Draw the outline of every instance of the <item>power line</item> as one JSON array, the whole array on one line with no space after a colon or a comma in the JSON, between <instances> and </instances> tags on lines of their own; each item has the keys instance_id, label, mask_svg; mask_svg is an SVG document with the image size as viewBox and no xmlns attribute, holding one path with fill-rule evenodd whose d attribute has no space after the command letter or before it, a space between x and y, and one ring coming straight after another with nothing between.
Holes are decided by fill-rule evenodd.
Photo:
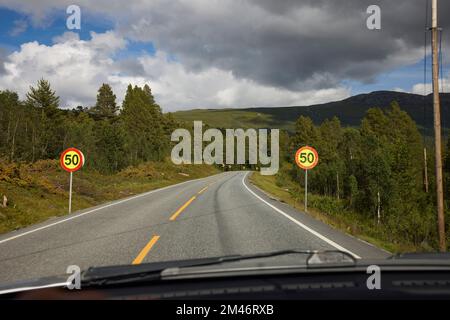
<instances>
[{"instance_id":1,"label":"power line","mask_svg":"<svg viewBox=\"0 0 450 320\"><path fill-rule=\"evenodd\" d=\"M443 32L443 28L439 29L440 33L439 42L439 51L440 69L439 73L440 81L440 92L443 93L444 91L444 81L443 66L443 62L442 44Z\"/></svg>"}]
</instances>

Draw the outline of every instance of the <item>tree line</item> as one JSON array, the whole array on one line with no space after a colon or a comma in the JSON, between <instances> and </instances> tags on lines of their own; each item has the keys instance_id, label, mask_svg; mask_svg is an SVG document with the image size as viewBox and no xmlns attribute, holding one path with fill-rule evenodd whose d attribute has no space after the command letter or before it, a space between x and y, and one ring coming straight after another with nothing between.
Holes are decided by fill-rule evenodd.
<instances>
[{"instance_id":1,"label":"tree line","mask_svg":"<svg viewBox=\"0 0 450 320\"><path fill-rule=\"evenodd\" d=\"M436 231L434 163L433 152L429 147L427 170L429 181L429 192L424 191L424 140L415 123L406 112L402 111L397 103L393 102L387 112L377 108L370 108L358 127L342 127L338 118L327 120L316 126L310 118L302 116L296 121L295 132L288 143L289 152L285 152L285 161L292 163L284 173L294 180L303 183L304 172L295 166L292 155L299 146L308 145L315 147L318 151L320 160L316 168L308 172L308 188L313 193L334 198L344 204L347 209L358 213L376 225L383 225L387 233L400 234L402 238L416 244L424 242L433 245L437 238ZM449 226L448 203L450 190L450 140L447 146L444 170L447 202L447 231Z\"/></svg>"},{"instance_id":2,"label":"tree line","mask_svg":"<svg viewBox=\"0 0 450 320\"><path fill-rule=\"evenodd\" d=\"M104 84L99 88L95 105L89 108L79 106L71 110L60 109L60 100L48 81L41 79L35 87L31 87L24 100L20 100L17 93L9 90L0 91L0 158L12 162L34 162L41 159L56 159L66 147L75 147L81 149L86 155L86 165L104 173L114 173L128 166L147 161L160 161L169 153L170 143L170 134L177 124L170 114L163 114L160 107L156 102L148 85L141 87L128 85L121 109L116 101L116 97L110 85Z\"/></svg>"}]
</instances>

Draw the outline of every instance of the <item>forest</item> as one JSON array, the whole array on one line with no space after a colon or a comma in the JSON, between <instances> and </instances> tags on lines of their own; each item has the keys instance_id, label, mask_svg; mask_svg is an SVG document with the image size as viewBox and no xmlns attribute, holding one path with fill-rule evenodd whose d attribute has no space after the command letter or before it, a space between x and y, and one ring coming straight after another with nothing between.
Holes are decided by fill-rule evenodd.
<instances>
[{"instance_id":1,"label":"forest","mask_svg":"<svg viewBox=\"0 0 450 320\"><path fill-rule=\"evenodd\" d=\"M308 145L313 146L318 150L320 160L318 166L308 173L308 187L311 193L320 196L316 205L324 211L350 212L373 229L379 229L386 240L394 242L400 239L417 247L428 248L437 248L437 229L435 181L434 150L426 141L419 131L416 124L406 112L394 101L387 110L376 108L369 109L358 127L342 127L337 116L316 126L310 118L302 116L297 119L295 133L286 144L287 151L284 155L284 161L287 165L282 168L278 181L292 180L302 184L304 172L294 165L293 155L298 146ZM449 229L450 151L450 142L446 144L444 166L447 236L450 235ZM425 175L424 148L428 148L426 165L427 181Z\"/></svg>"},{"instance_id":2,"label":"forest","mask_svg":"<svg viewBox=\"0 0 450 320\"><path fill-rule=\"evenodd\" d=\"M95 105L89 108L79 106L71 110L61 109L58 95L52 90L49 81L42 79L27 93L25 101L21 101L17 93L10 91L0 91L0 156L4 161L15 162L35 162L42 159L56 159L63 150L69 146L82 149L87 158L86 166L104 173L114 173L129 166L149 161L160 161L169 152L170 134L177 124L169 115L163 114L160 107L155 101L149 86L140 87L128 85L121 109L117 104L115 95L108 84L103 84L99 89Z\"/></svg>"},{"instance_id":3,"label":"forest","mask_svg":"<svg viewBox=\"0 0 450 320\"><path fill-rule=\"evenodd\" d=\"M320 197L320 203L315 205L326 211L342 211L351 212L374 228L382 228L385 237L400 238L417 246L437 248L437 237L433 148L421 134L412 118L394 101L388 109L373 108L368 110L359 126L342 126L337 116L316 125L310 117L301 116L296 120L295 132L282 131L280 137L280 170L276 177L280 185L288 181L302 185L304 172L294 165L295 150L304 145L310 145L318 149L320 160L318 166L309 172L309 192ZM32 86L23 101L12 91L0 91L0 159L2 163L34 163L40 160L56 159L66 147L76 147L82 150L87 157L86 168L103 174L110 175L144 163L168 161L172 144L169 136L175 128L190 126L175 120L169 112L165 114L156 102L149 86L128 86L122 105L118 105L116 95L107 83L99 87L95 105L91 107L79 107L68 110L60 108L60 99L47 80L41 79L36 86ZM444 154L444 174L447 235L450 235L449 197L450 187L450 140L447 138ZM424 146L428 151L426 170L429 184L425 183ZM241 165L232 169L244 169ZM299 188L296 193L301 196Z\"/></svg>"}]
</instances>

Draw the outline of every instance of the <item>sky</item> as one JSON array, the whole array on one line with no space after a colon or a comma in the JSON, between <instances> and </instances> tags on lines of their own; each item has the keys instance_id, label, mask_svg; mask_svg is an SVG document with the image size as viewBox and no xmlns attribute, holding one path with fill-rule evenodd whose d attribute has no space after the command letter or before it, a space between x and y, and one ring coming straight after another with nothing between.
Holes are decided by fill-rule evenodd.
<instances>
[{"instance_id":1,"label":"sky","mask_svg":"<svg viewBox=\"0 0 450 320\"><path fill-rule=\"evenodd\" d=\"M0 90L14 90L23 98L30 87L42 78L49 80L61 99L61 108L72 108L80 105L88 107L95 104L96 92L103 82L111 85L120 104L128 84L139 85L149 84L157 101L165 112L197 108L262 107L305 105L340 100L356 94L380 90L392 90L422 94L430 91L431 66L429 52L427 58L427 82L423 85L425 17L427 0L345 0L220 0L130 0L126 2L118 0L75 1L57 0L24 1L16 0L0 0ZM443 90L449 91L450 32L445 32L450 25L450 2L440 0L439 22L443 30ZM369 30L366 25L368 6L376 4L381 8L381 30ZM65 23L70 16L66 11L69 5L78 5L81 11L80 29L69 29Z\"/></svg>"}]
</instances>

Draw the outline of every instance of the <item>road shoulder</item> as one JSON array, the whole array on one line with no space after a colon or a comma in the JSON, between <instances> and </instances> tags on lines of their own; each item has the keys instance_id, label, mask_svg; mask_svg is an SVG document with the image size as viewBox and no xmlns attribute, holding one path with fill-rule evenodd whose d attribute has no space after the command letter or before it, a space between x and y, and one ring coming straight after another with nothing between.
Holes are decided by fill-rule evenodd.
<instances>
[{"instance_id":1,"label":"road shoulder","mask_svg":"<svg viewBox=\"0 0 450 320\"><path fill-rule=\"evenodd\" d=\"M253 173L248 173L243 181L248 188L258 196L271 205L275 207L293 219L306 226L326 238L353 253L363 258L373 259L386 258L392 255L391 253L372 244L360 239L341 230L339 230L327 224L304 212L293 207L289 204L283 202L277 197L255 185L250 176Z\"/></svg>"}]
</instances>

